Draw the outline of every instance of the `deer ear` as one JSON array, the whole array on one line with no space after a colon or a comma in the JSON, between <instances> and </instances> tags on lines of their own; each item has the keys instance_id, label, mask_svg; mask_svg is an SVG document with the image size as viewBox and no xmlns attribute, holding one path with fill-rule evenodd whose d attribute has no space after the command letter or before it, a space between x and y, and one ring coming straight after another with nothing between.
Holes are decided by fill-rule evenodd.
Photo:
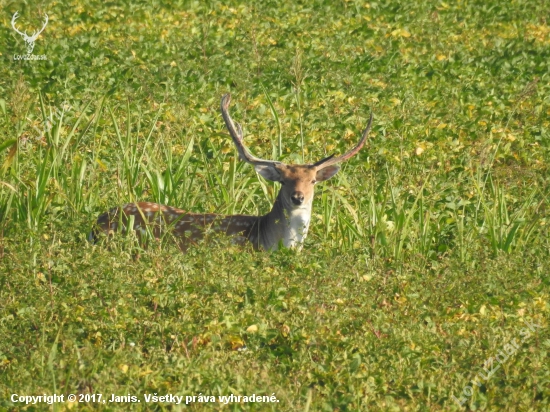
<instances>
[{"instance_id":1,"label":"deer ear","mask_svg":"<svg viewBox=\"0 0 550 412\"><path fill-rule=\"evenodd\" d=\"M332 177L339 171L340 167L336 165L332 165L325 168L323 168L317 171L316 176L316 181L320 182L331 178Z\"/></svg>"},{"instance_id":2,"label":"deer ear","mask_svg":"<svg viewBox=\"0 0 550 412\"><path fill-rule=\"evenodd\" d=\"M257 173L258 173L263 177L268 180L277 182L281 181L281 177L280 174L274 166L270 165L254 165L255 169Z\"/></svg>"}]
</instances>

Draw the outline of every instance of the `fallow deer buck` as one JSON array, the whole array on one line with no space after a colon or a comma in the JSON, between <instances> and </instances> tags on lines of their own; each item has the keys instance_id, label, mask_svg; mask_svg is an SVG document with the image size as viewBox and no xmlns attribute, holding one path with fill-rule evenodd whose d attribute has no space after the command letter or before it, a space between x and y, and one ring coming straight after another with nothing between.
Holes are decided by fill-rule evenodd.
<instances>
[{"instance_id":1,"label":"fallow deer buck","mask_svg":"<svg viewBox=\"0 0 550 412\"><path fill-rule=\"evenodd\" d=\"M144 236L148 229L152 235L158 238L164 233L170 232L177 240L182 250L204 237L204 233L209 229L233 236L236 243L243 244L250 241L255 249L276 250L281 242L286 247L301 247L306 236L310 222L315 183L329 179L340 170L337 164L354 156L363 146L367 138L373 118L371 114L368 124L358 144L348 152L338 157L332 155L313 164L301 165L289 165L281 162L260 159L251 154L243 142L243 134L240 125L232 120L228 110L231 95L225 94L221 101L221 110L223 118L241 159L253 165L258 173L265 179L281 183L281 188L270 212L264 216L203 214L192 213L172 207L148 202L131 203L111 210L98 218L96 227L108 235L117 230L121 224L124 232L133 221L133 230Z\"/></svg>"}]
</instances>

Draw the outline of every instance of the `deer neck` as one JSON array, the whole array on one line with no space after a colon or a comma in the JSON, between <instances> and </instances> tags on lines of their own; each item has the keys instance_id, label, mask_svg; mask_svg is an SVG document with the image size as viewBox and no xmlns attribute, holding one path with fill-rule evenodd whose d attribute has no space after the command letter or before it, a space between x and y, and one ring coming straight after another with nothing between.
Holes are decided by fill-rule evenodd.
<instances>
[{"instance_id":1,"label":"deer neck","mask_svg":"<svg viewBox=\"0 0 550 412\"><path fill-rule=\"evenodd\" d=\"M259 218L259 244L266 250L277 250L280 242L282 241L284 246L288 248L291 247L302 248L302 244L307 235L311 216L312 207L311 202L300 207L294 207L291 202L279 193L271 211L266 215Z\"/></svg>"}]
</instances>

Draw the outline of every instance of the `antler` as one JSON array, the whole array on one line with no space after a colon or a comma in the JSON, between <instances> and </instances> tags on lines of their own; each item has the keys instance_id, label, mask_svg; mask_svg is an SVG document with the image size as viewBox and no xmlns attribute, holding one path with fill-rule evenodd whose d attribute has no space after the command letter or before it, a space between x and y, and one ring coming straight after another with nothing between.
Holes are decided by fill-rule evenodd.
<instances>
[{"instance_id":1,"label":"antler","mask_svg":"<svg viewBox=\"0 0 550 412\"><path fill-rule=\"evenodd\" d=\"M233 121L229 113L228 109L230 101L230 94L227 94L222 97L221 106L222 115L241 159L253 165L278 165L282 164L281 162L264 160L256 157L252 155L243 142L243 136L241 126ZM355 147L343 155L336 157L332 155L319 161L312 165L313 166L322 169L331 165L347 160L356 154L364 145L368 136L372 124L373 116L371 113L367 127L364 131L361 139Z\"/></svg>"},{"instance_id":2,"label":"antler","mask_svg":"<svg viewBox=\"0 0 550 412\"><path fill-rule=\"evenodd\" d=\"M19 17L18 12L15 12L12 18L11 23L14 30L19 34L23 36L28 37L28 36L25 31L24 33L20 31L16 28L15 23L16 19Z\"/></svg>"},{"instance_id":3,"label":"antler","mask_svg":"<svg viewBox=\"0 0 550 412\"><path fill-rule=\"evenodd\" d=\"M33 32L32 36L28 36L26 32L22 32L17 29L15 25L15 21L17 20L19 16L18 12L15 12L12 18L11 23L13 28L16 32L24 37L26 41L33 41L37 39L39 35L43 32L49 20L49 16L45 13L45 21L43 27L38 31Z\"/></svg>"},{"instance_id":4,"label":"antler","mask_svg":"<svg viewBox=\"0 0 550 412\"><path fill-rule=\"evenodd\" d=\"M370 130L373 118L372 112L367 126L363 133L362 137L357 145L352 149L346 153L336 158L334 154L315 163L313 166L322 169L329 166L346 160L358 153L365 143Z\"/></svg>"},{"instance_id":5,"label":"antler","mask_svg":"<svg viewBox=\"0 0 550 412\"><path fill-rule=\"evenodd\" d=\"M49 20L48 16L45 12L45 21L43 26L38 32L34 32L32 36L30 37L34 40L36 40L38 37L44 30Z\"/></svg>"},{"instance_id":6,"label":"antler","mask_svg":"<svg viewBox=\"0 0 550 412\"><path fill-rule=\"evenodd\" d=\"M251 154L247 147L243 144L243 135L241 126L233 121L229 113L228 109L231 97L230 94L226 94L222 97L221 104L221 110L223 118L235 145L239 153L240 158L250 164L262 166L277 165L281 164L281 162L265 160L258 158Z\"/></svg>"}]
</instances>

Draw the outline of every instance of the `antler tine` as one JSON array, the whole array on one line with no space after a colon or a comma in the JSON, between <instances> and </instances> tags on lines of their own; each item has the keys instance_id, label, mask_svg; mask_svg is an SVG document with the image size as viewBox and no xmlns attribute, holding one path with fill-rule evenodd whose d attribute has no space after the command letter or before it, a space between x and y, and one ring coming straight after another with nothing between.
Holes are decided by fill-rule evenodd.
<instances>
[{"instance_id":1,"label":"antler tine","mask_svg":"<svg viewBox=\"0 0 550 412\"><path fill-rule=\"evenodd\" d=\"M221 108L222 116L228 129L234 143L238 151L240 158L248 163L255 165L267 165L280 164L280 162L261 159L253 156L243 142L243 134L241 126L233 121L229 113L228 109L230 101L230 94L226 94L222 97L221 104Z\"/></svg>"},{"instance_id":2,"label":"antler tine","mask_svg":"<svg viewBox=\"0 0 550 412\"><path fill-rule=\"evenodd\" d=\"M44 30L49 20L49 18L47 14L45 12L45 21L43 27L38 31L34 33L32 37L34 37L36 39Z\"/></svg>"},{"instance_id":3,"label":"antler tine","mask_svg":"<svg viewBox=\"0 0 550 412\"><path fill-rule=\"evenodd\" d=\"M15 25L15 22L19 16L18 12L15 12L12 18L12 19L11 23L14 30L19 34L23 36L27 36L26 32L24 32L24 33L18 30Z\"/></svg>"},{"instance_id":4,"label":"antler tine","mask_svg":"<svg viewBox=\"0 0 550 412\"><path fill-rule=\"evenodd\" d=\"M336 157L332 155L317 162L313 166L317 167L321 169L329 166L346 160L357 154L364 145L369 134L373 118L372 112L367 126L363 133L362 137L356 146L352 149L346 153L340 156Z\"/></svg>"}]
</instances>

